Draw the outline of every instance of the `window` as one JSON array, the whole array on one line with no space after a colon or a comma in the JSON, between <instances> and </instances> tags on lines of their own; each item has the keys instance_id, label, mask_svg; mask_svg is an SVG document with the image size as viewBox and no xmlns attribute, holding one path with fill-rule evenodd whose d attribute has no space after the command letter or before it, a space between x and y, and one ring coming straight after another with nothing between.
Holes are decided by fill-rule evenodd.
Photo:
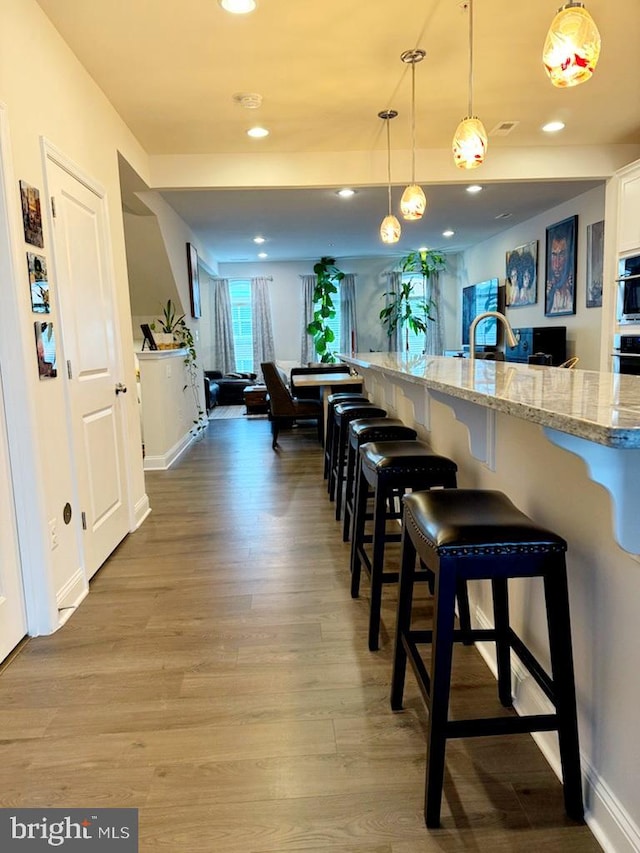
<instances>
[{"instance_id":1,"label":"window","mask_svg":"<svg viewBox=\"0 0 640 853\"><path fill-rule=\"evenodd\" d=\"M331 329L334 334L335 338L334 342L330 345L329 349L334 353L340 351L340 329L341 315L340 292L338 288L338 293L332 295L334 304L335 315L333 318L326 321L326 325Z\"/></svg>"},{"instance_id":2,"label":"window","mask_svg":"<svg viewBox=\"0 0 640 853\"><path fill-rule=\"evenodd\" d=\"M423 286L418 277L412 274L402 275L403 284L413 280L414 287L413 294L409 301L413 312L420 316L420 304L424 302L424 293ZM419 356L423 354L425 349L425 336L423 332L415 333L409 330L409 345L408 354L411 356ZM406 338L406 327L403 327L402 334L402 346L404 350Z\"/></svg>"},{"instance_id":3,"label":"window","mask_svg":"<svg viewBox=\"0 0 640 853\"><path fill-rule=\"evenodd\" d=\"M253 329L251 303L251 283L247 280L229 281L229 287L231 303L232 325L236 361L235 370L243 372L253 372Z\"/></svg>"}]
</instances>

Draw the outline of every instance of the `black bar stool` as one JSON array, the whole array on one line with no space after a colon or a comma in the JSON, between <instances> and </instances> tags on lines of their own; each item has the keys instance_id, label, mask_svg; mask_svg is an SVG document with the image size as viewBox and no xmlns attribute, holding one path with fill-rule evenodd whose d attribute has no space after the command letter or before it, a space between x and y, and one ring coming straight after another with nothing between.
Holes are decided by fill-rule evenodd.
<instances>
[{"instance_id":1,"label":"black bar stool","mask_svg":"<svg viewBox=\"0 0 640 853\"><path fill-rule=\"evenodd\" d=\"M399 418L371 418L367 417L357 419L350 422L347 449L347 459L345 481L343 532L343 541L348 541L350 537L353 512L355 487L359 458L359 449L362 444L369 442L377 442L391 440L416 440L417 432L404 424Z\"/></svg>"},{"instance_id":2,"label":"black bar stool","mask_svg":"<svg viewBox=\"0 0 640 853\"><path fill-rule=\"evenodd\" d=\"M324 468L323 475L325 480L329 477L331 458L331 449L333 436L334 414L334 409L337 404L341 402L369 402L369 398L365 394L354 392L337 392L327 396L327 418L325 428Z\"/></svg>"},{"instance_id":3,"label":"black bar stool","mask_svg":"<svg viewBox=\"0 0 640 853\"><path fill-rule=\"evenodd\" d=\"M557 730L563 775L565 808L570 817L583 821L583 807L565 553L567 544L561 537L536 525L501 492L466 489L415 493L404 497L404 525L391 699L392 709L401 710L407 658L410 662L428 709L425 815L427 827L437 827L440 822L446 739ZM511 706L511 653L512 649L555 707L555 713L524 716L509 716L449 721L448 715L453 643L465 638L454 627L454 597L458 584L477 579L491 579L493 595L494 629L470 629L471 639L496 642L499 700L505 706ZM551 678L509 625L508 578L543 577L549 637ZM432 631L411 630L413 585L420 573L415 572L416 556L435 576L435 599ZM432 642L430 675L416 646Z\"/></svg>"},{"instance_id":4,"label":"black bar stool","mask_svg":"<svg viewBox=\"0 0 640 853\"><path fill-rule=\"evenodd\" d=\"M370 587L369 650L376 651L379 643L380 614L383 583L398 582L398 571L384 572L385 543L401 541L401 532L387 532L387 522L402 518L402 506L396 498L408 490L421 490L435 487L455 488L457 467L453 461L432 451L426 443L416 440L369 442L360 447L360 472L357 479L351 553L351 596L358 598L362 564L369 575ZM371 538L364 534L370 488L373 492L373 532ZM461 612L461 620L468 615ZM371 543L370 554L366 546Z\"/></svg>"},{"instance_id":5,"label":"black bar stool","mask_svg":"<svg viewBox=\"0 0 640 853\"><path fill-rule=\"evenodd\" d=\"M364 417L386 417L386 410L370 402L353 403L341 402L334 407L334 416L332 446L328 488L330 500L336 501L335 517L338 522L341 516L345 469L347 454L347 444L349 432L349 425L352 420Z\"/></svg>"}]
</instances>

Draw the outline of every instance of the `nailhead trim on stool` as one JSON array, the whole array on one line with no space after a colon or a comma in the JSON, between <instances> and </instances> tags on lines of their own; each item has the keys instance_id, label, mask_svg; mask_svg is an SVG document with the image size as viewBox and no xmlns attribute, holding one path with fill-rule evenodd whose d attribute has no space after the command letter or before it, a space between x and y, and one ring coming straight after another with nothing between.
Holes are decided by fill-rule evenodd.
<instances>
[{"instance_id":1,"label":"nailhead trim on stool","mask_svg":"<svg viewBox=\"0 0 640 853\"><path fill-rule=\"evenodd\" d=\"M427 827L438 827L440 820L447 738L558 731L566 811L571 818L583 821L583 805L565 553L567 544L561 537L537 525L500 492L469 489L414 492L404 497L404 521L391 698L392 709L401 710L407 658L411 665L429 711L427 730L427 757L425 795L425 818ZM453 644L470 635L472 640L493 641L496 646L499 700L506 708L512 705L511 680L511 654L512 650L555 707L553 714L448 720ZM508 578L543 577L549 639L551 678L512 628L509 621ZM459 585L475 579L491 579L494 609L494 629L454 630L454 598ZM413 583L425 572L416 572L416 556L435 576L434 616L432 630L412 630ZM429 673L417 647L431 643L432 651Z\"/></svg>"},{"instance_id":2,"label":"nailhead trim on stool","mask_svg":"<svg viewBox=\"0 0 640 853\"><path fill-rule=\"evenodd\" d=\"M359 458L359 448L363 443L391 440L417 440L417 431L407 426L398 418L361 418L350 421L349 430L345 484L343 531L343 541L348 541L351 535L355 487Z\"/></svg>"},{"instance_id":3,"label":"nailhead trim on stool","mask_svg":"<svg viewBox=\"0 0 640 853\"><path fill-rule=\"evenodd\" d=\"M380 614L383 584L398 581L398 572L384 571L385 543L400 541L400 533L387 533L387 521L402 518L402 507L395 511L395 497L409 490L426 489L434 487L455 488L457 467L454 461L435 453L424 441L407 441L368 442L360 447L360 472L357 480L351 551L351 596L357 598L359 594L361 567L365 567L370 579L369 650L376 651L379 644ZM373 491L373 533L371 537L364 535L370 486ZM365 547L371 541L371 554Z\"/></svg>"}]
</instances>

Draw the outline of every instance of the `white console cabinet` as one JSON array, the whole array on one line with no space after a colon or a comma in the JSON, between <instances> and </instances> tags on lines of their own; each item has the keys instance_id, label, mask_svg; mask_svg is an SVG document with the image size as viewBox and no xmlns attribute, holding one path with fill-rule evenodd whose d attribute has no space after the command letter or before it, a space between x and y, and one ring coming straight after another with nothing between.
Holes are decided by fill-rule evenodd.
<instances>
[{"instance_id":1,"label":"white console cabinet","mask_svg":"<svg viewBox=\"0 0 640 853\"><path fill-rule=\"evenodd\" d=\"M142 434L145 451L144 470L166 470L193 440L190 431L197 412L186 374L184 362L186 349L171 350L145 351L137 353L140 373L140 395Z\"/></svg>"}]
</instances>

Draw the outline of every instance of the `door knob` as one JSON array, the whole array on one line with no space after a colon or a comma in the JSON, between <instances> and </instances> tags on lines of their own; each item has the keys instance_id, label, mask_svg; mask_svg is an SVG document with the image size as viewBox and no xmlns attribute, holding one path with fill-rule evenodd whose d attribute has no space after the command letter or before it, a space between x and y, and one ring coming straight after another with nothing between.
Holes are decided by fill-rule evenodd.
<instances>
[{"instance_id":1,"label":"door knob","mask_svg":"<svg viewBox=\"0 0 640 853\"><path fill-rule=\"evenodd\" d=\"M116 395L127 392L127 387L122 383L117 383L115 387L115 391Z\"/></svg>"}]
</instances>

